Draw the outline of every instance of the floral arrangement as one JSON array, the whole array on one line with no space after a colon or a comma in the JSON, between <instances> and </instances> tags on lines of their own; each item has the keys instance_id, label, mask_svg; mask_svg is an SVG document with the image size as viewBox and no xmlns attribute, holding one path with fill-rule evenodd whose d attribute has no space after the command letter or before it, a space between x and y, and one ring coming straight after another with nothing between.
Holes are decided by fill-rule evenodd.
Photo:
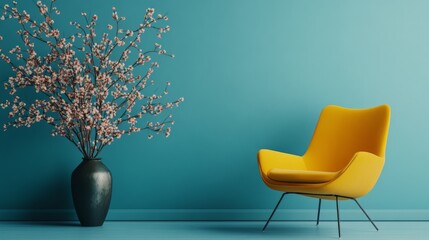
<instances>
[{"instance_id":1,"label":"floral arrangement","mask_svg":"<svg viewBox=\"0 0 429 240\"><path fill-rule=\"evenodd\" d=\"M121 24L126 20L112 7L112 24L107 25L104 33L98 36L96 31L98 16L81 13L84 23L69 22L76 29L74 34L65 37L55 25L54 16L60 14L60 10L55 6L55 0L48 4L38 1L35 6L40 14L35 18L26 11L18 9L18 2L4 5L0 15L0 20L16 20L21 27L17 32L22 42L8 51L0 49L0 58L12 68L13 74L3 86L11 97L0 104L1 108L10 110L8 116L10 121L4 124L4 131L10 127L29 127L38 122L45 122L52 126L52 135L65 137L76 146L85 158L96 158L104 147L125 134L130 134L146 129L158 134L162 133L167 137L171 134L172 115L160 116L165 110L178 106L185 99L179 98L173 101L160 101L167 95L170 82L166 82L159 93L151 76L159 64L152 59L158 56L175 57L156 42L150 50L144 50L140 47L142 35L150 32L160 38L171 29L168 25L162 26L157 25L168 20L167 15L155 14L155 10L151 8L146 10L141 24L134 29L122 29ZM24 100L18 93L23 89L29 89L37 97ZM148 119L141 127L137 124L142 118ZM162 121L152 120L161 117ZM149 140L154 135L148 134ZM0 36L0 44L4 37Z\"/></svg>"}]
</instances>

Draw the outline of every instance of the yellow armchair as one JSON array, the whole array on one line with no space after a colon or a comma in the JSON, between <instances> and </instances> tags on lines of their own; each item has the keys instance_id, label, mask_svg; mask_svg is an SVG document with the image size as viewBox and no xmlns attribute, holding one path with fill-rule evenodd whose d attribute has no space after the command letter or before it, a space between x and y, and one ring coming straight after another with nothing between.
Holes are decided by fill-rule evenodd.
<instances>
[{"instance_id":1,"label":"yellow armchair","mask_svg":"<svg viewBox=\"0 0 429 240\"><path fill-rule=\"evenodd\" d=\"M390 118L390 108L387 104L367 109L352 109L335 106L328 106L324 108L320 116L311 142L306 152L303 156L294 155L271 150L263 149L258 152L258 159L260 174L265 184L272 189L283 193L263 229L265 230L283 198L287 194L298 194L319 199L317 222L319 224L321 202L322 199L336 200L337 211L338 233L341 238L339 211L339 200L354 200L375 228L379 230L356 199L369 193L376 183L383 169Z\"/></svg>"}]
</instances>

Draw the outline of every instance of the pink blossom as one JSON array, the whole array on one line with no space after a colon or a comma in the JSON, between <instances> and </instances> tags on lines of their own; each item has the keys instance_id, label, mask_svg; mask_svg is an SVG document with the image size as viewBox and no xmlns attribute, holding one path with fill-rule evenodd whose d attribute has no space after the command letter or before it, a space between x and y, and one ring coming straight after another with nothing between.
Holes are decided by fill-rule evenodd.
<instances>
[{"instance_id":1,"label":"pink blossom","mask_svg":"<svg viewBox=\"0 0 429 240\"><path fill-rule=\"evenodd\" d=\"M96 38L95 23L98 19L97 15L93 15L90 22L84 25L74 22L70 22L77 32L67 37L62 37L60 30L55 28L51 13L60 14L59 10L54 6L48 7L39 0L36 5L44 20L38 23L24 10L4 5L1 20L5 19L4 14L9 14L24 27L17 31L23 43L3 52L0 48L0 59L9 64L13 73L4 85L13 100L6 100L0 103L0 107L8 110L9 122L3 125L5 131L8 127L30 127L35 123L43 121L52 126L52 135L66 137L85 157L95 157L107 145L127 134L148 130L158 134L162 133L169 138L174 121L171 114L163 117L164 121L148 122L145 126L140 120L150 115L156 117L183 102L185 98L179 98L175 101L162 103L163 97L168 94L167 88L171 82L166 83L164 91L155 92L146 86L156 83L150 76L159 65L152 57L171 56L156 42L155 49L143 50L138 45L146 28L155 28L160 31L154 34L161 38L161 34L169 30L170 26L156 26L168 17L158 14L156 21L153 17L156 10L148 8L142 22L137 28L125 31L118 25L127 19L118 15L116 8L112 7L112 17L118 28L110 38L108 33L103 33L101 39ZM16 90L23 88L33 91L40 98L24 101L18 95L25 93ZM48 51L41 53L36 51L34 42L45 44ZM108 24L107 29L112 30L113 26ZM81 13L86 19L87 13ZM142 67L143 71L135 70ZM148 139L154 138L149 134ZM138 54L131 52L136 50Z\"/></svg>"},{"instance_id":2,"label":"pink blossom","mask_svg":"<svg viewBox=\"0 0 429 240\"><path fill-rule=\"evenodd\" d=\"M116 12L112 14L112 18L115 20L118 20L118 14Z\"/></svg>"}]
</instances>

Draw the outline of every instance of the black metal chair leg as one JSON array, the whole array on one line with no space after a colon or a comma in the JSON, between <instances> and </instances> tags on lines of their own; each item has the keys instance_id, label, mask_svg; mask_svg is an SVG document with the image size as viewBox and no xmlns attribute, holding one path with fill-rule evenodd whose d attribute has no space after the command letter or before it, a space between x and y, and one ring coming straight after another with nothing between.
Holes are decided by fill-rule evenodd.
<instances>
[{"instance_id":1,"label":"black metal chair leg","mask_svg":"<svg viewBox=\"0 0 429 240\"><path fill-rule=\"evenodd\" d=\"M377 231L379 230L375 224L369 216L362 207L357 200L353 198L354 201L356 202L360 209L361 209L368 219L370 221Z\"/></svg>"},{"instance_id":2,"label":"black metal chair leg","mask_svg":"<svg viewBox=\"0 0 429 240\"><path fill-rule=\"evenodd\" d=\"M262 231L266 231L265 230L274 214L275 213L283 198L287 193L283 193L280 199L274 209L269 218L264 226Z\"/></svg>"},{"instance_id":3,"label":"black metal chair leg","mask_svg":"<svg viewBox=\"0 0 429 240\"><path fill-rule=\"evenodd\" d=\"M336 195L336 202L337 216L338 230L339 238L341 238L340 222L339 211L339 210L338 195L337 197Z\"/></svg>"},{"instance_id":4,"label":"black metal chair leg","mask_svg":"<svg viewBox=\"0 0 429 240\"><path fill-rule=\"evenodd\" d=\"M321 199L319 199L318 211L317 218L317 224L315 225L319 225L320 212L321 204Z\"/></svg>"}]
</instances>

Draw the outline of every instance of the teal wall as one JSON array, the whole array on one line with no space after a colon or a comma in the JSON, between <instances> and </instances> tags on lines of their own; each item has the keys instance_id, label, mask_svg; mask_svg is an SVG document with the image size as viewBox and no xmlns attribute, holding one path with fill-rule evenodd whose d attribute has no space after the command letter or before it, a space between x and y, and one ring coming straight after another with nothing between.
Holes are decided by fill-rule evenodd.
<instances>
[{"instance_id":1,"label":"teal wall","mask_svg":"<svg viewBox=\"0 0 429 240\"><path fill-rule=\"evenodd\" d=\"M385 169L375 189L361 201L367 209L380 210L429 210L429 196L426 186L429 182L427 149L429 145L429 24L429 1L405 0L318 1L252 0L176 0L148 1L82 0L57 2L62 14L57 23L63 24L80 17L80 12L85 10L99 15L102 23L110 20L111 6L116 6L120 14L127 16L129 26L137 23L146 7L154 7L159 11L168 13L172 29L162 42L165 47L175 53L176 59L164 59L154 78L173 82L170 94L187 99L183 105L174 111L176 123L171 138L158 137L148 142L145 133L124 137L102 152L103 160L113 173L114 181L111 209L268 209L273 207L280 194L266 188L260 179L256 159L258 149L267 148L299 154L304 153L309 142L320 111L325 106L331 104L360 108L386 103L391 104L392 116ZM0 133L0 210L51 209L71 209L70 175L81 159L78 151L64 139L51 137L47 126L40 125L30 128L15 129ZM315 200L291 197L287 209L313 209L318 205ZM0 78L5 81L10 73L5 64L0 63ZM0 31L11 33L16 30L0 22ZM0 111L0 122L6 121L7 111ZM32 1L21 1L21 5L30 6ZM344 208L356 208L350 204L344 204ZM327 203L326 208L335 206Z\"/></svg>"}]
</instances>

